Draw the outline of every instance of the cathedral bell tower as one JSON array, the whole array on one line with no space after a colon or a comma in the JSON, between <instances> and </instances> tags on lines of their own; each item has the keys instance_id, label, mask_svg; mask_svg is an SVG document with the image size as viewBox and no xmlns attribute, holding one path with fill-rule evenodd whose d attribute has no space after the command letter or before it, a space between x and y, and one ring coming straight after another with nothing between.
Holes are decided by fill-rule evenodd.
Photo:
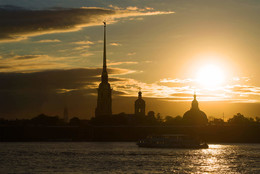
<instances>
[{"instance_id":1,"label":"cathedral bell tower","mask_svg":"<svg viewBox=\"0 0 260 174\"><path fill-rule=\"evenodd\" d=\"M112 101L111 96L112 90L109 83L108 82L108 76L106 62L106 22L104 22L104 41L103 60L103 68L101 78L101 83L99 84L98 91L97 106L95 112L95 117L102 116L112 115Z\"/></svg>"},{"instance_id":2,"label":"cathedral bell tower","mask_svg":"<svg viewBox=\"0 0 260 174\"><path fill-rule=\"evenodd\" d=\"M145 116L145 102L142 98L142 93L140 90L138 93L138 98L135 102L135 115L140 116Z\"/></svg>"}]
</instances>

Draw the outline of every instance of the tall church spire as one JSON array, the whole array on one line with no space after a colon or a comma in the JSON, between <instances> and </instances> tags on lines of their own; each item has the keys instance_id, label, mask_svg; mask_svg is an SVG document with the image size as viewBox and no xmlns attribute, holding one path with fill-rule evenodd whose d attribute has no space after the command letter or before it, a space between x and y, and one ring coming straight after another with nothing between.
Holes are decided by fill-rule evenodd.
<instances>
[{"instance_id":1,"label":"tall church spire","mask_svg":"<svg viewBox=\"0 0 260 174\"><path fill-rule=\"evenodd\" d=\"M104 41L103 56L103 65L102 78L102 82L108 82L107 66L106 63L106 23L104 20L103 24L104 22Z\"/></svg>"},{"instance_id":2,"label":"tall church spire","mask_svg":"<svg viewBox=\"0 0 260 174\"><path fill-rule=\"evenodd\" d=\"M101 78L101 82L99 85L98 92L97 105L95 113L96 116L103 116L112 115L112 100L111 96L112 90L109 83L108 82L108 77L106 61L106 22L102 22L104 23L104 38L103 63L103 68Z\"/></svg>"}]
</instances>

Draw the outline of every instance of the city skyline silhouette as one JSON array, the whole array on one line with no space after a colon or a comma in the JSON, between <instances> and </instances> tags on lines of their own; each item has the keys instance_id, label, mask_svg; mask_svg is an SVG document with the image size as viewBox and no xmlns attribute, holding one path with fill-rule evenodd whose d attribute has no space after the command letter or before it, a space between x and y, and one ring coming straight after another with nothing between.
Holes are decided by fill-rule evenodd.
<instances>
[{"instance_id":1,"label":"city skyline silhouette","mask_svg":"<svg viewBox=\"0 0 260 174\"><path fill-rule=\"evenodd\" d=\"M259 52L260 0L145 0L84 0L0 0L0 162L0 174L11 173L127 173L260 173L260 83Z\"/></svg>"}]
</instances>

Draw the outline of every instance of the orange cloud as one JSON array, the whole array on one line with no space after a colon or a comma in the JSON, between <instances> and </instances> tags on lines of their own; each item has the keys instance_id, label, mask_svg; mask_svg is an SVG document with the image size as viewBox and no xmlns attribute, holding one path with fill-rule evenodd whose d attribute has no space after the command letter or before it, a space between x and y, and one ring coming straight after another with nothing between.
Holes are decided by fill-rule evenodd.
<instances>
[{"instance_id":1,"label":"orange cloud","mask_svg":"<svg viewBox=\"0 0 260 174\"><path fill-rule=\"evenodd\" d=\"M91 41L79 41L77 42L73 42L74 44L85 45L91 45L95 43Z\"/></svg>"},{"instance_id":2,"label":"orange cloud","mask_svg":"<svg viewBox=\"0 0 260 174\"><path fill-rule=\"evenodd\" d=\"M108 45L115 46L121 46L121 44L119 43L117 43L113 42L115 43L111 43Z\"/></svg>"},{"instance_id":3,"label":"orange cloud","mask_svg":"<svg viewBox=\"0 0 260 174\"><path fill-rule=\"evenodd\" d=\"M57 42L61 42L61 41L57 39L50 40L46 39L48 40L40 40L35 42L40 43L44 43Z\"/></svg>"},{"instance_id":4,"label":"orange cloud","mask_svg":"<svg viewBox=\"0 0 260 174\"><path fill-rule=\"evenodd\" d=\"M138 64L138 62L133 62L129 61L127 62L109 62L108 65L111 66L116 65L129 64Z\"/></svg>"}]
</instances>

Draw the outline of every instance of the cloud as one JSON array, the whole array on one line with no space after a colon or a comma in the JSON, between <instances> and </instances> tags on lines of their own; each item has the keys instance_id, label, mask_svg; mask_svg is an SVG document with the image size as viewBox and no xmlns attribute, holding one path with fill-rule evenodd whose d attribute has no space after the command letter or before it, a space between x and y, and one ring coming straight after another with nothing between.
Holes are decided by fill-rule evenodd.
<instances>
[{"instance_id":1,"label":"cloud","mask_svg":"<svg viewBox=\"0 0 260 174\"><path fill-rule=\"evenodd\" d=\"M253 103L260 102L260 87L255 86L237 85L229 86L225 86L213 90L209 89L195 88L195 80L191 79L163 79L159 81L152 83L146 83L142 82L132 79L124 79L119 82L116 82L113 86L116 90L124 92L124 96L132 97L137 95L136 94L140 86L146 97L163 99L169 101L191 101L193 98L194 90L196 89L199 101L223 101L241 103Z\"/></svg>"},{"instance_id":2,"label":"cloud","mask_svg":"<svg viewBox=\"0 0 260 174\"><path fill-rule=\"evenodd\" d=\"M1 58L0 65L0 72L21 72L25 73L34 72L38 72L47 70L58 69L69 69L85 67L87 67L81 64L78 64L79 60L83 57L55 57L47 55L22 55L6 54ZM108 68L109 73L110 72L114 74L113 75L117 74L118 75L129 74L135 72L134 70L123 69L117 68ZM108 65L134 64L137 64L137 62L113 62ZM93 53L87 52L82 52L80 55L84 57L88 57L94 55ZM121 72L119 73L114 73L112 72Z\"/></svg>"},{"instance_id":3,"label":"cloud","mask_svg":"<svg viewBox=\"0 0 260 174\"><path fill-rule=\"evenodd\" d=\"M88 57L94 55L93 53L84 53L80 54L81 56Z\"/></svg>"},{"instance_id":4,"label":"cloud","mask_svg":"<svg viewBox=\"0 0 260 174\"><path fill-rule=\"evenodd\" d=\"M56 114L62 112L65 103L68 102L70 107L76 109L70 113L85 113L84 109L89 113L93 113L92 111L96 102L94 94L96 94L96 89L99 83L102 69L98 68L85 68L83 69L53 70L29 73L0 73L0 79L1 83L0 88L0 113L1 117L8 115L10 117L19 118L31 117L44 112L47 114ZM117 68L111 69L111 67L108 71L110 75L125 73L127 70ZM113 78L110 77L109 81L112 82L121 81L121 79ZM93 104L93 108L87 107ZM76 110L80 110L80 112Z\"/></svg>"},{"instance_id":5,"label":"cloud","mask_svg":"<svg viewBox=\"0 0 260 174\"><path fill-rule=\"evenodd\" d=\"M138 10L138 7L134 6L130 6L125 9L129 10L134 11Z\"/></svg>"},{"instance_id":6,"label":"cloud","mask_svg":"<svg viewBox=\"0 0 260 174\"><path fill-rule=\"evenodd\" d=\"M0 73L0 79L1 83L0 88L0 113L1 117L18 118L32 117L43 112L47 114L54 115L58 113L62 114L64 106L66 102L70 109L71 117L75 116L88 117L88 118L94 115L94 109L96 105L96 100L97 88L101 80L101 76L102 68L77 68L79 69L55 70L51 70L36 72L29 72L25 73L19 72L8 72ZM115 83L123 84L126 79L122 78L114 77L114 75L120 75L130 72L126 69L114 68L108 68L109 77L109 81L112 85L113 89L113 97L123 96L126 92L117 90Z\"/></svg>"},{"instance_id":7,"label":"cloud","mask_svg":"<svg viewBox=\"0 0 260 174\"><path fill-rule=\"evenodd\" d=\"M47 40L40 40L35 42L40 43L45 43L58 42L62 42L60 40L56 39L51 40L45 39Z\"/></svg>"},{"instance_id":8,"label":"cloud","mask_svg":"<svg viewBox=\"0 0 260 174\"><path fill-rule=\"evenodd\" d=\"M116 65L129 64L138 64L138 62L133 62L129 61L127 62L109 62L108 65L111 66Z\"/></svg>"},{"instance_id":9,"label":"cloud","mask_svg":"<svg viewBox=\"0 0 260 174\"><path fill-rule=\"evenodd\" d=\"M136 55L136 52L131 52L126 55L130 56Z\"/></svg>"},{"instance_id":10,"label":"cloud","mask_svg":"<svg viewBox=\"0 0 260 174\"><path fill-rule=\"evenodd\" d=\"M20 55L18 56L14 56L13 59L20 60L32 59L36 59L41 57L42 56L44 55L21 55L23 56Z\"/></svg>"},{"instance_id":11,"label":"cloud","mask_svg":"<svg viewBox=\"0 0 260 174\"><path fill-rule=\"evenodd\" d=\"M79 45L81 46L79 46L74 48L73 50L78 50L76 51L82 50L86 50L91 47L89 46L94 44L94 42L90 41L86 40L88 41L81 41L73 42L74 44ZM87 53L90 54L92 53Z\"/></svg>"},{"instance_id":12,"label":"cloud","mask_svg":"<svg viewBox=\"0 0 260 174\"><path fill-rule=\"evenodd\" d=\"M10 90L15 89L20 90L18 89L35 90L44 89L49 90L48 87L55 91L59 89L75 89L79 90L85 87L85 85L90 84L94 82L99 82L102 70L101 68L81 68L79 69L55 70L50 70L38 72L26 73L0 73L1 85L0 90ZM108 69L109 75L125 73L126 71L125 69L114 68ZM111 78L109 79L111 82L115 81L119 81L121 79ZM15 86L14 83L12 83L15 82Z\"/></svg>"},{"instance_id":13,"label":"cloud","mask_svg":"<svg viewBox=\"0 0 260 174\"><path fill-rule=\"evenodd\" d=\"M31 117L43 112L47 114L53 114L62 113L65 103L69 105L71 116L79 116L84 118L89 117L94 115L94 110L96 106L96 98L97 92L96 90L100 82L102 68L78 68L76 69L64 69L22 73L14 72L8 72L0 73L0 79L1 83L0 88L0 115L3 116L8 115L14 118L23 117ZM137 80L129 78L118 77L118 75L128 74L131 70L116 68L108 68L109 77L109 81L113 90L113 102L120 102L116 99L120 98L120 101L125 101L115 105L125 108L129 103L133 103L136 98L140 87L141 87L145 101L158 100L168 102L176 102L178 103L192 100L194 89L190 86L185 86L185 80L179 79L178 80L170 79L160 81L173 81L176 86L171 86L165 85L159 81L158 82L150 83L141 82ZM226 87L218 91L208 91L198 90L198 101L224 101L240 103L252 103L259 102L260 98L260 88L252 86L232 86ZM151 103L147 102L147 107L156 106ZM246 94L251 96L242 96ZM182 87L178 85L182 83ZM83 115L87 112L87 116Z\"/></svg>"},{"instance_id":14,"label":"cloud","mask_svg":"<svg viewBox=\"0 0 260 174\"><path fill-rule=\"evenodd\" d=\"M3 41L8 41L21 40L25 39L29 36L42 35L40 34L63 32L76 31L83 27L80 25L94 25L99 20L104 17L104 15L114 14L115 12L110 10L104 9L61 9L39 10L29 10L23 9L14 11L12 10L6 10L0 9L0 26L1 24L0 33L0 39Z\"/></svg>"},{"instance_id":15,"label":"cloud","mask_svg":"<svg viewBox=\"0 0 260 174\"><path fill-rule=\"evenodd\" d=\"M85 46L75 47L74 50L80 50L87 49L91 46L87 45L83 45Z\"/></svg>"},{"instance_id":16,"label":"cloud","mask_svg":"<svg viewBox=\"0 0 260 174\"><path fill-rule=\"evenodd\" d=\"M154 10L154 8L150 7L145 7L146 10Z\"/></svg>"},{"instance_id":17,"label":"cloud","mask_svg":"<svg viewBox=\"0 0 260 174\"><path fill-rule=\"evenodd\" d=\"M241 95L239 96L244 96L253 95L260 96L260 87L245 85L232 85L234 86L229 86L227 90L228 90L233 93L236 94Z\"/></svg>"},{"instance_id":18,"label":"cloud","mask_svg":"<svg viewBox=\"0 0 260 174\"><path fill-rule=\"evenodd\" d=\"M79 41L77 42L73 42L74 44L83 45L91 45L95 43L91 41Z\"/></svg>"},{"instance_id":19,"label":"cloud","mask_svg":"<svg viewBox=\"0 0 260 174\"><path fill-rule=\"evenodd\" d=\"M123 9L119 7L111 4L107 7L109 7L115 10L121 10Z\"/></svg>"},{"instance_id":20,"label":"cloud","mask_svg":"<svg viewBox=\"0 0 260 174\"><path fill-rule=\"evenodd\" d=\"M136 10L133 8L121 10L114 10L95 7L69 8L71 9L60 8L45 10L29 10L20 8L11 7L2 6L0 9L0 41L4 42L9 41L18 41L26 39L31 36L35 36L40 35L53 33L66 32L78 31L84 27L91 26L100 25L105 18L109 22L116 22L117 19L122 18L137 16L144 16L166 14L170 14L174 12L150 11L139 11L135 8ZM11 9L15 8L15 10Z\"/></svg>"},{"instance_id":21,"label":"cloud","mask_svg":"<svg viewBox=\"0 0 260 174\"><path fill-rule=\"evenodd\" d=\"M129 20L139 20L140 21L144 19L143 17L132 17L134 18L129 18Z\"/></svg>"},{"instance_id":22,"label":"cloud","mask_svg":"<svg viewBox=\"0 0 260 174\"><path fill-rule=\"evenodd\" d=\"M121 46L122 44L114 42L112 43L111 43L108 45L115 46Z\"/></svg>"},{"instance_id":23,"label":"cloud","mask_svg":"<svg viewBox=\"0 0 260 174\"><path fill-rule=\"evenodd\" d=\"M125 96L131 97L136 96L136 92L140 86L147 96L148 97L166 99L173 101L177 101L177 98L183 98L183 100L189 101L193 95L195 88L200 98L201 101L220 101L243 102L260 102L260 87L247 85L245 83L223 86L216 89L203 89L195 86L197 82L193 79L175 79L165 78L153 83L146 83L138 81L134 79L122 78L122 75L130 74L136 72L135 70L116 68L108 68L109 74L114 89L121 92ZM53 57L46 55L2 55L0 63L0 72L7 73L25 73L40 72L54 69L67 70L80 67L77 63L80 58L70 57ZM122 62L124 61L114 62L107 61L109 66L128 65L138 64L138 62L130 61ZM95 81L89 88L93 88L98 85L99 81ZM72 90L71 88L61 87L60 91ZM82 56L86 57L92 55L92 53L82 53ZM99 68L95 76L100 76L101 70ZM240 83L240 81L235 81L236 83ZM192 96L190 98L186 95ZM112 82L116 80L116 83ZM71 65L74 64L74 67Z\"/></svg>"},{"instance_id":24,"label":"cloud","mask_svg":"<svg viewBox=\"0 0 260 174\"><path fill-rule=\"evenodd\" d=\"M0 68L0 72L23 72L40 71L50 69L67 69L72 66L68 64L72 61L76 61L69 57L53 57L46 55L14 55L10 54L12 55L3 55L3 59L0 62L0 66L3 68ZM65 60L67 61L65 63L64 59Z\"/></svg>"},{"instance_id":25,"label":"cloud","mask_svg":"<svg viewBox=\"0 0 260 174\"><path fill-rule=\"evenodd\" d=\"M189 79L174 79L166 78L159 81L162 83L188 83L193 81L195 80Z\"/></svg>"},{"instance_id":26,"label":"cloud","mask_svg":"<svg viewBox=\"0 0 260 174\"><path fill-rule=\"evenodd\" d=\"M171 87L182 86L195 86L195 83L196 81L192 79L177 79L163 78L165 79L161 79L158 83L160 85Z\"/></svg>"}]
</instances>

